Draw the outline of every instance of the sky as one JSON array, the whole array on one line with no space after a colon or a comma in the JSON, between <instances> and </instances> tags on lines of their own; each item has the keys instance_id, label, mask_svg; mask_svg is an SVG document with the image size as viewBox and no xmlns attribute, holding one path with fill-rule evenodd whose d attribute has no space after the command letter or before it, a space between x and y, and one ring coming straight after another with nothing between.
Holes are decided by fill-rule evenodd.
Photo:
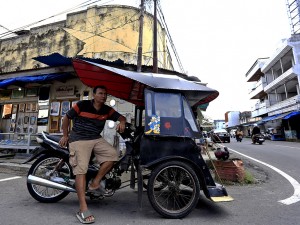
<instances>
[{"instance_id":1,"label":"sky","mask_svg":"<svg viewBox=\"0 0 300 225\"><path fill-rule=\"evenodd\" d=\"M224 120L226 111L250 111L255 102L250 100L248 95L250 84L246 82L245 75L257 59L272 56L281 40L291 36L290 26L286 6L286 0L229 0L225 1L219 0L212 1L202 0L160 0L162 11L174 44L184 69L189 76L196 76L209 87L215 89L220 93L219 97L210 103L204 115L210 119L219 120ZM11 30L51 17L43 22L50 23L65 20L66 15L54 16L67 10L75 8L88 0L15 0L13 1L2 1L0 11L0 25ZM140 0L105 0L94 4L120 4L139 7ZM73 10L75 11L87 9L84 7ZM0 34L6 31L0 27ZM179 67L174 68L180 72ZM39 23L34 26L42 25Z\"/></svg>"}]
</instances>

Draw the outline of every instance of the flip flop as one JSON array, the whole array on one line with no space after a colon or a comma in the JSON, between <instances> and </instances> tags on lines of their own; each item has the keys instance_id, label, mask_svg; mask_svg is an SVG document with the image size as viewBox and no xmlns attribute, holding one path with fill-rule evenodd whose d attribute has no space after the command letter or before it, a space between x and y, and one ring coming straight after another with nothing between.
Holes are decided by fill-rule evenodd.
<instances>
[{"instance_id":1,"label":"flip flop","mask_svg":"<svg viewBox=\"0 0 300 225\"><path fill-rule=\"evenodd\" d=\"M76 216L81 223L84 224L90 224L95 222L95 219L92 213L88 210L87 210L83 212L80 212L80 211L76 213ZM89 221L89 220L86 219L90 217L93 217L93 219Z\"/></svg>"},{"instance_id":2,"label":"flip flop","mask_svg":"<svg viewBox=\"0 0 300 225\"><path fill-rule=\"evenodd\" d=\"M87 193L101 194L105 194L106 192L106 190L100 186L98 188L94 189L90 189L90 187L88 187Z\"/></svg>"}]
</instances>

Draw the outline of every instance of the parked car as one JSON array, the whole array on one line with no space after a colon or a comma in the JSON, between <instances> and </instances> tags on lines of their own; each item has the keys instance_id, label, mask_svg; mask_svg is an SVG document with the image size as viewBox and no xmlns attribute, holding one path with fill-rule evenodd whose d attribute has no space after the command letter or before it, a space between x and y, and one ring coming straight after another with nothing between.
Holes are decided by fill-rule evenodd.
<instances>
[{"instance_id":1,"label":"parked car","mask_svg":"<svg viewBox=\"0 0 300 225\"><path fill-rule=\"evenodd\" d=\"M222 143L226 142L230 143L230 134L226 131L228 130L222 129L215 129L210 132L211 134L211 140L215 143Z\"/></svg>"}]
</instances>

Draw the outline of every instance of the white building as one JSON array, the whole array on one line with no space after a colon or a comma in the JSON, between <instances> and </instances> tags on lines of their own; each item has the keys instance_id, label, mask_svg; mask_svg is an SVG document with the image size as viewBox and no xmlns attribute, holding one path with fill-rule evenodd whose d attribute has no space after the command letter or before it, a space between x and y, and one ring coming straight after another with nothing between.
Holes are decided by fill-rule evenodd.
<instances>
[{"instance_id":1,"label":"white building","mask_svg":"<svg viewBox=\"0 0 300 225\"><path fill-rule=\"evenodd\" d=\"M252 117L262 117L262 120L258 123L266 130L272 130L274 134L274 140L284 139L300 139L300 88L299 84L300 78L300 34L296 34L291 37L283 40L272 56L268 58L260 58L257 60L246 74L246 82L253 82L253 87L249 94L250 99L257 99L257 102L252 110Z\"/></svg>"},{"instance_id":2,"label":"white building","mask_svg":"<svg viewBox=\"0 0 300 225\"><path fill-rule=\"evenodd\" d=\"M228 128L233 127L239 126L240 124L240 112L238 111L232 111L228 112L228 122L227 126Z\"/></svg>"}]
</instances>

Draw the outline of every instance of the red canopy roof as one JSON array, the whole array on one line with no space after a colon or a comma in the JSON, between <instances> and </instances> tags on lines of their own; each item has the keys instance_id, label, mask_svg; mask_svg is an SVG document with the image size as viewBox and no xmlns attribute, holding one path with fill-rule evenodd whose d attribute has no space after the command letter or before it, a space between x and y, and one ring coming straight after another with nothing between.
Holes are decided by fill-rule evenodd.
<instances>
[{"instance_id":1,"label":"red canopy roof","mask_svg":"<svg viewBox=\"0 0 300 225\"><path fill-rule=\"evenodd\" d=\"M153 88L154 89L169 90L173 92L179 92L183 93L191 105L194 106L207 103L215 99L219 94L217 91L200 84L187 80L175 75L148 73L144 73L124 70L91 62L75 59L73 61L73 66L80 80L86 85L92 87L99 85L103 85L107 87L108 94L140 106L144 106L144 91L145 87Z\"/></svg>"}]
</instances>

